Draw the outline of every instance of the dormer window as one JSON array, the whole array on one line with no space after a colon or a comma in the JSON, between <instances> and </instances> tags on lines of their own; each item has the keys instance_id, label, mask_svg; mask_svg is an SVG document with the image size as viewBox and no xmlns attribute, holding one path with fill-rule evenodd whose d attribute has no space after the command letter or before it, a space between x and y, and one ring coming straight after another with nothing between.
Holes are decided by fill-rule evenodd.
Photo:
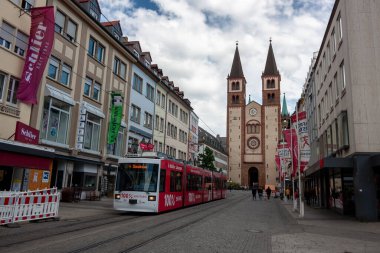
<instances>
[{"instance_id":1,"label":"dormer window","mask_svg":"<svg viewBox=\"0 0 380 253\"><path fill-rule=\"evenodd\" d=\"M138 50L133 50L134 55L139 58L140 56L140 54L136 51Z\"/></svg>"},{"instance_id":2,"label":"dormer window","mask_svg":"<svg viewBox=\"0 0 380 253\"><path fill-rule=\"evenodd\" d=\"M145 65L148 67L150 67L150 65L149 61L145 60Z\"/></svg>"},{"instance_id":3,"label":"dormer window","mask_svg":"<svg viewBox=\"0 0 380 253\"><path fill-rule=\"evenodd\" d=\"M118 40L120 40L120 36L115 30L113 33L114 37Z\"/></svg>"},{"instance_id":4,"label":"dormer window","mask_svg":"<svg viewBox=\"0 0 380 253\"><path fill-rule=\"evenodd\" d=\"M89 11L90 15L94 17L95 19L99 21L100 19L100 11L96 5L95 6L94 2L90 1L90 6Z\"/></svg>"}]
</instances>

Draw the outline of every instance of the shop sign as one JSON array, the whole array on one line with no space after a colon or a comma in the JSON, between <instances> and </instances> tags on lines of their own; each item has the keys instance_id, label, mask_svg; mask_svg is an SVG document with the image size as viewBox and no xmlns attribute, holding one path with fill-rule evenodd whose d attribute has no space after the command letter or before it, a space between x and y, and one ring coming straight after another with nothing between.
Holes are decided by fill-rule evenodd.
<instances>
[{"instance_id":1,"label":"shop sign","mask_svg":"<svg viewBox=\"0 0 380 253\"><path fill-rule=\"evenodd\" d=\"M15 140L18 141L25 143L34 144L38 144L39 136L39 131L21 122L17 121L16 125Z\"/></svg>"}]
</instances>

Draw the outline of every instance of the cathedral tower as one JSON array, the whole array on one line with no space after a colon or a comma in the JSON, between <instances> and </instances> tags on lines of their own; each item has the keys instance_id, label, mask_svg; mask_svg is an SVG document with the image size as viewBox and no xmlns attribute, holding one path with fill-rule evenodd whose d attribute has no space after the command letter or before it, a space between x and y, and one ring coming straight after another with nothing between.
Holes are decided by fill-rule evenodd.
<instances>
[{"instance_id":1,"label":"cathedral tower","mask_svg":"<svg viewBox=\"0 0 380 253\"><path fill-rule=\"evenodd\" d=\"M227 140L227 145L229 157L229 166L228 170L229 180L236 182L241 183L241 168L243 159L244 141L245 104L246 88L246 80L244 76L237 43L236 42L236 47L232 65L230 73L227 78L227 134L226 132Z\"/></svg>"},{"instance_id":2,"label":"cathedral tower","mask_svg":"<svg viewBox=\"0 0 380 253\"><path fill-rule=\"evenodd\" d=\"M262 108L263 122L265 122L264 132L265 140L265 157L266 179L266 185L276 185L276 177L279 175L276 171L275 159L274 159L277 148L277 145L281 137L281 126L280 87L281 77L277 67L273 51L271 40L270 41L265 68L265 69L261 76L262 80L262 94L263 104Z\"/></svg>"}]
</instances>

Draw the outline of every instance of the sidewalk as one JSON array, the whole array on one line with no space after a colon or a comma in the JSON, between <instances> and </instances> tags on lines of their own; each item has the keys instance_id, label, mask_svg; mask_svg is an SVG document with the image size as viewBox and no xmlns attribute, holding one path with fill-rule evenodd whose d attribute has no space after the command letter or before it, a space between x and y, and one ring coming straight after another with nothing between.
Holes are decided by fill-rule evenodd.
<instances>
[{"instance_id":1,"label":"sidewalk","mask_svg":"<svg viewBox=\"0 0 380 253\"><path fill-rule=\"evenodd\" d=\"M335 212L331 210L319 208L314 208L304 204L304 217L302 218L299 217L299 210L293 211L293 200L289 200L286 202L282 201L283 206L287 209L290 215L295 219L297 223L301 225L305 225L336 228L339 227L339 229L346 229L364 232L380 234L380 222L361 222L355 219L355 217L342 215Z\"/></svg>"},{"instance_id":2,"label":"sidewalk","mask_svg":"<svg viewBox=\"0 0 380 253\"><path fill-rule=\"evenodd\" d=\"M64 202L60 202L59 212L58 214L61 219L65 220L72 219L76 219L89 216L97 215L106 213L104 211L114 212L113 207L113 198L103 197L99 200L92 201L86 200L82 200L78 202L70 202L72 203Z\"/></svg>"}]
</instances>

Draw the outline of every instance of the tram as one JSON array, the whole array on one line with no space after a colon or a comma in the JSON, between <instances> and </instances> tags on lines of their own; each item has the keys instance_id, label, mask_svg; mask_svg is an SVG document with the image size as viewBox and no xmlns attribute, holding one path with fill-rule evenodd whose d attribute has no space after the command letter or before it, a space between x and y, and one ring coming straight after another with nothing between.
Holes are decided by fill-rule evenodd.
<instances>
[{"instance_id":1,"label":"tram","mask_svg":"<svg viewBox=\"0 0 380 253\"><path fill-rule=\"evenodd\" d=\"M124 211L159 213L179 208L203 203L219 199L226 198L226 191L227 177L224 173L214 172L167 158L164 154L153 152L146 152L138 157L132 157L120 158L117 175L114 196L114 209Z\"/></svg>"}]
</instances>

